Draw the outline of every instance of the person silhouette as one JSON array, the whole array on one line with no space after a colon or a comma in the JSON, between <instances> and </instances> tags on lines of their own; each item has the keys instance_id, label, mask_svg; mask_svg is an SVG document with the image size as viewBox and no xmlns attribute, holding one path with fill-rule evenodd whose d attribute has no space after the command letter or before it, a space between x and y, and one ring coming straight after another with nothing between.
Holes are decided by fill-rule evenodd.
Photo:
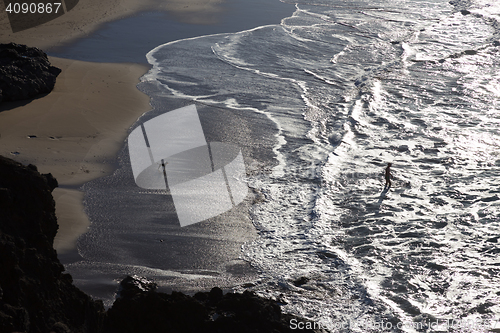
<instances>
[{"instance_id":1,"label":"person silhouette","mask_svg":"<svg viewBox=\"0 0 500 333\"><path fill-rule=\"evenodd\" d=\"M392 163L388 163L387 167L385 169L385 177L386 183L384 188L385 188L389 189L391 186L391 178L393 178L392 174L391 173L390 169L392 165Z\"/></svg>"}]
</instances>

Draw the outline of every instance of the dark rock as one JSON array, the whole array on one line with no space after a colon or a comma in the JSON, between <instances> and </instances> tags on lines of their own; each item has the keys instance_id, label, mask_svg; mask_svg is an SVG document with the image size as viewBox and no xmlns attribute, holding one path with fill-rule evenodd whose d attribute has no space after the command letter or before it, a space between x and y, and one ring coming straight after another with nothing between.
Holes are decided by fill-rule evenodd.
<instances>
[{"instance_id":1,"label":"dark rock","mask_svg":"<svg viewBox=\"0 0 500 333\"><path fill-rule=\"evenodd\" d=\"M9 189L4 188L0 188L0 207L3 205L9 205L11 202L10 192Z\"/></svg>"},{"instance_id":2,"label":"dark rock","mask_svg":"<svg viewBox=\"0 0 500 333\"><path fill-rule=\"evenodd\" d=\"M51 65L45 53L39 49L13 43L8 44L0 44L0 102L5 101L13 101L33 98L38 95L52 91L56 81L56 77L60 74L61 70Z\"/></svg>"},{"instance_id":3,"label":"dark rock","mask_svg":"<svg viewBox=\"0 0 500 333\"><path fill-rule=\"evenodd\" d=\"M197 292L194 296L194 298L200 301L202 301L202 302L207 300L208 299L208 295L206 293L202 292Z\"/></svg>"},{"instance_id":4,"label":"dark rock","mask_svg":"<svg viewBox=\"0 0 500 333\"><path fill-rule=\"evenodd\" d=\"M37 172L38 170L36 166L32 164L30 164L26 167L29 169Z\"/></svg>"},{"instance_id":5,"label":"dark rock","mask_svg":"<svg viewBox=\"0 0 500 333\"><path fill-rule=\"evenodd\" d=\"M0 156L0 284L3 294L0 300L0 332L99 332L104 315L103 302L96 302L73 285L71 277L63 272L64 268L59 261L52 244L58 228L55 213L55 205L51 192L57 182L51 177L39 175L34 166L26 167L12 160Z\"/></svg>"},{"instance_id":6,"label":"dark rock","mask_svg":"<svg viewBox=\"0 0 500 333\"><path fill-rule=\"evenodd\" d=\"M283 314L279 305L274 301L260 297L251 292L223 294L221 288L215 287L209 292L199 292L193 297L177 292L167 294L150 291L142 291L129 296L118 298L108 311L105 323L105 332L114 333L142 333L151 332L188 333L192 332L217 333L235 332L248 333L263 333L294 332L290 324L292 319L304 322L304 320L288 314ZM301 332L316 332L311 330L301 330Z\"/></svg>"},{"instance_id":7,"label":"dark rock","mask_svg":"<svg viewBox=\"0 0 500 333\"><path fill-rule=\"evenodd\" d=\"M219 287L215 287L213 288L212 288L208 295L210 300L213 301L220 301L223 297L223 291Z\"/></svg>"},{"instance_id":8,"label":"dark rock","mask_svg":"<svg viewBox=\"0 0 500 333\"><path fill-rule=\"evenodd\" d=\"M58 183L55 177L50 173L46 174L42 174L42 175L45 179L51 191L53 191L57 186L58 188Z\"/></svg>"},{"instance_id":9,"label":"dark rock","mask_svg":"<svg viewBox=\"0 0 500 333\"><path fill-rule=\"evenodd\" d=\"M151 292L157 289L157 284L153 282L146 278L142 277L135 276L131 277L132 276L128 276L123 280L122 280L120 284L120 288L118 292L118 298L124 297L125 298L133 298L134 296L143 292Z\"/></svg>"}]
</instances>

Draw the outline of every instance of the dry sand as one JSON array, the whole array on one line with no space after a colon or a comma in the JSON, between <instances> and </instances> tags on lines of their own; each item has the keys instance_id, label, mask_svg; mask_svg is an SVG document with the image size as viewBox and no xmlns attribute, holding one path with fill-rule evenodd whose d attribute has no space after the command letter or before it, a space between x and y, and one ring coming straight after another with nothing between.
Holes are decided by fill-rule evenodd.
<instances>
[{"instance_id":1,"label":"dry sand","mask_svg":"<svg viewBox=\"0 0 500 333\"><path fill-rule=\"evenodd\" d=\"M91 63L55 58L49 58L52 64L62 69L53 91L49 94L31 101L4 103L0 105L0 154L12 158L25 164L31 163L36 165L41 173L52 173L58 180L62 187L74 187L75 189L65 189L59 188L54 191L60 228L54 246L60 251L71 249L78 235L85 231L89 224L81 204L82 194L75 188L85 182L108 174L114 170L114 160L126 137L128 128L135 122L140 115L149 110L149 97L136 88L139 78L148 70L147 66L135 64L115 64Z\"/></svg>"}]
</instances>

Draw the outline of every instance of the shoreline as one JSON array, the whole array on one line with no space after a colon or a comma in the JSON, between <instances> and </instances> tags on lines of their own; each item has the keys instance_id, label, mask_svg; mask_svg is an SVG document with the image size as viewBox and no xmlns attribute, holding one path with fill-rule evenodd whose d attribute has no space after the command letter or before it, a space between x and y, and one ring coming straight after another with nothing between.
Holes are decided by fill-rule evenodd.
<instances>
[{"instance_id":1,"label":"shoreline","mask_svg":"<svg viewBox=\"0 0 500 333\"><path fill-rule=\"evenodd\" d=\"M0 105L0 153L24 164L35 164L41 173L52 173L60 185L53 193L56 204L56 213L59 223L59 230L53 243L60 258L65 258L69 264L79 260L76 245L77 239L89 229L90 221L83 204L84 192L79 189L83 184L112 174L117 168L117 160L129 130L141 115L151 110L150 97L137 88L141 78L152 67L130 59L120 64L113 56L106 62L91 62L73 59L75 52L61 57L48 56L52 65L62 69L53 91L46 95L27 101L4 103ZM165 5L152 8L153 1L140 5L131 0L126 1L134 5L126 10L121 7L114 8L107 16L91 17L92 11L85 12L86 7L77 7L61 17L42 26L14 34L0 32L0 42L15 42L50 50L57 47L88 40L91 33L102 30L107 23L136 15L149 9L168 13L180 22L192 24L194 33L204 36L205 28L202 24L215 24L213 20L209 22L202 21L207 11L214 17L222 13L219 5L242 6L242 1L224 2L212 4L203 0L191 0L186 7L174 0ZM75 25L77 21L92 18L77 32L67 34L64 29ZM248 263L238 263L243 265L237 276L254 277ZM284 8L279 5L272 8L274 18ZM259 21L260 17L253 15L246 24ZM125 35L118 39L133 44ZM234 28L240 27L233 22L238 17L230 17ZM0 28L9 23L0 18ZM105 5L113 4L117 1L106 1ZM81 17L75 18L76 13L80 13Z\"/></svg>"},{"instance_id":2,"label":"shoreline","mask_svg":"<svg viewBox=\"0 0 500 333\"><path fill-rule=\"evenodd\" d=\"M0 154L25 164L35 164L41 173L51 173L61 185L54 190L59 227L53 246L60 255L71 255L75 252L77 238L88 229L90 222L83 205L83 192L77 188L87 182L111 174L116 168L116 160L130 128L140 116L151 109L149 97L137 88L141 78L152 67L143 63L89 62L67 58L48 56L52 65L61 69L54 88L49 94L38 96L34 99L1 103L0 108ZM85 2L80 1L74 8L58 18L33 28L13 33L7 15L0 15L0 43L16 43L39 48L44 51L86 39L106 24L136 15L141 12L155 10L170 13L176 20L193 24L210 24L215 21L205 21L207 11L213 16L222 11L217 3L206 0L169 1L165 3L153 0L142 1L132 0L90 0ZM5 5L0 1L0 10L5 13ZM126 111L121 114L117 109Z\"/></svg>"},{"instance_id":3,"label":"shoreline","mask_svg":"<svg viewBox=\"0 0 500 333\"><path fill-rule=\"evenodd\" d=\"M137 88L140 78L149 70L148 66L135 64L92 63L73 60L48 57L53 66L63 69L52 92L42 97L27 101L5 102L0 105L0 155L4 155L24 164L35 164L41 173L51 173L58 181L61 186L54 190L57 214L60 227L53 246L61 253L74 249L76 240L81 233L85 232L90 223L83 209L83 192L77 189L86 182L112 173L115 169L116 158L125 141L128 129L141 115L150 110L149 97Z\"/></svg>"}]
</instances>

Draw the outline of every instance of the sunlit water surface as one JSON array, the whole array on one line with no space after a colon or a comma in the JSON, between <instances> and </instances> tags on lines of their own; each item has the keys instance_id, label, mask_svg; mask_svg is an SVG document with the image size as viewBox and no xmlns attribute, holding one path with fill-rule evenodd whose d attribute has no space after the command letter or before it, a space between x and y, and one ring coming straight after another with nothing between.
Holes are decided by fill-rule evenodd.
<instances>
[{"instance_id":1,"label":"sunlit water surface","mask_svg":"<svg viewBox=\"0 0 500 333\"><path fill-rule=\"evenodd\" d=\"M336 332L379 332L383 322L385 331L424 331L483 332L493 328L500 319L500 232L500 112L500 4L493 1L395 0L356 1L311 0L299 2L292 17L284 18L280 25L266 26L238 33L215 35L173 42L158 47L147 55L154 69L143 78L143 86L150 86L167 95L192 100L197 103L264 115L278 127L275 150L277 164L270 172L254 173L248 179L250 187L263 198L251 208L251 218L259 233L257 240L244 244L242 257L261 271L260 278L251 289L282 301L285 310L317 321ZM384 193L383 170L388 161L393 163L393 187Z\"/></svg>"}]
</instances>

